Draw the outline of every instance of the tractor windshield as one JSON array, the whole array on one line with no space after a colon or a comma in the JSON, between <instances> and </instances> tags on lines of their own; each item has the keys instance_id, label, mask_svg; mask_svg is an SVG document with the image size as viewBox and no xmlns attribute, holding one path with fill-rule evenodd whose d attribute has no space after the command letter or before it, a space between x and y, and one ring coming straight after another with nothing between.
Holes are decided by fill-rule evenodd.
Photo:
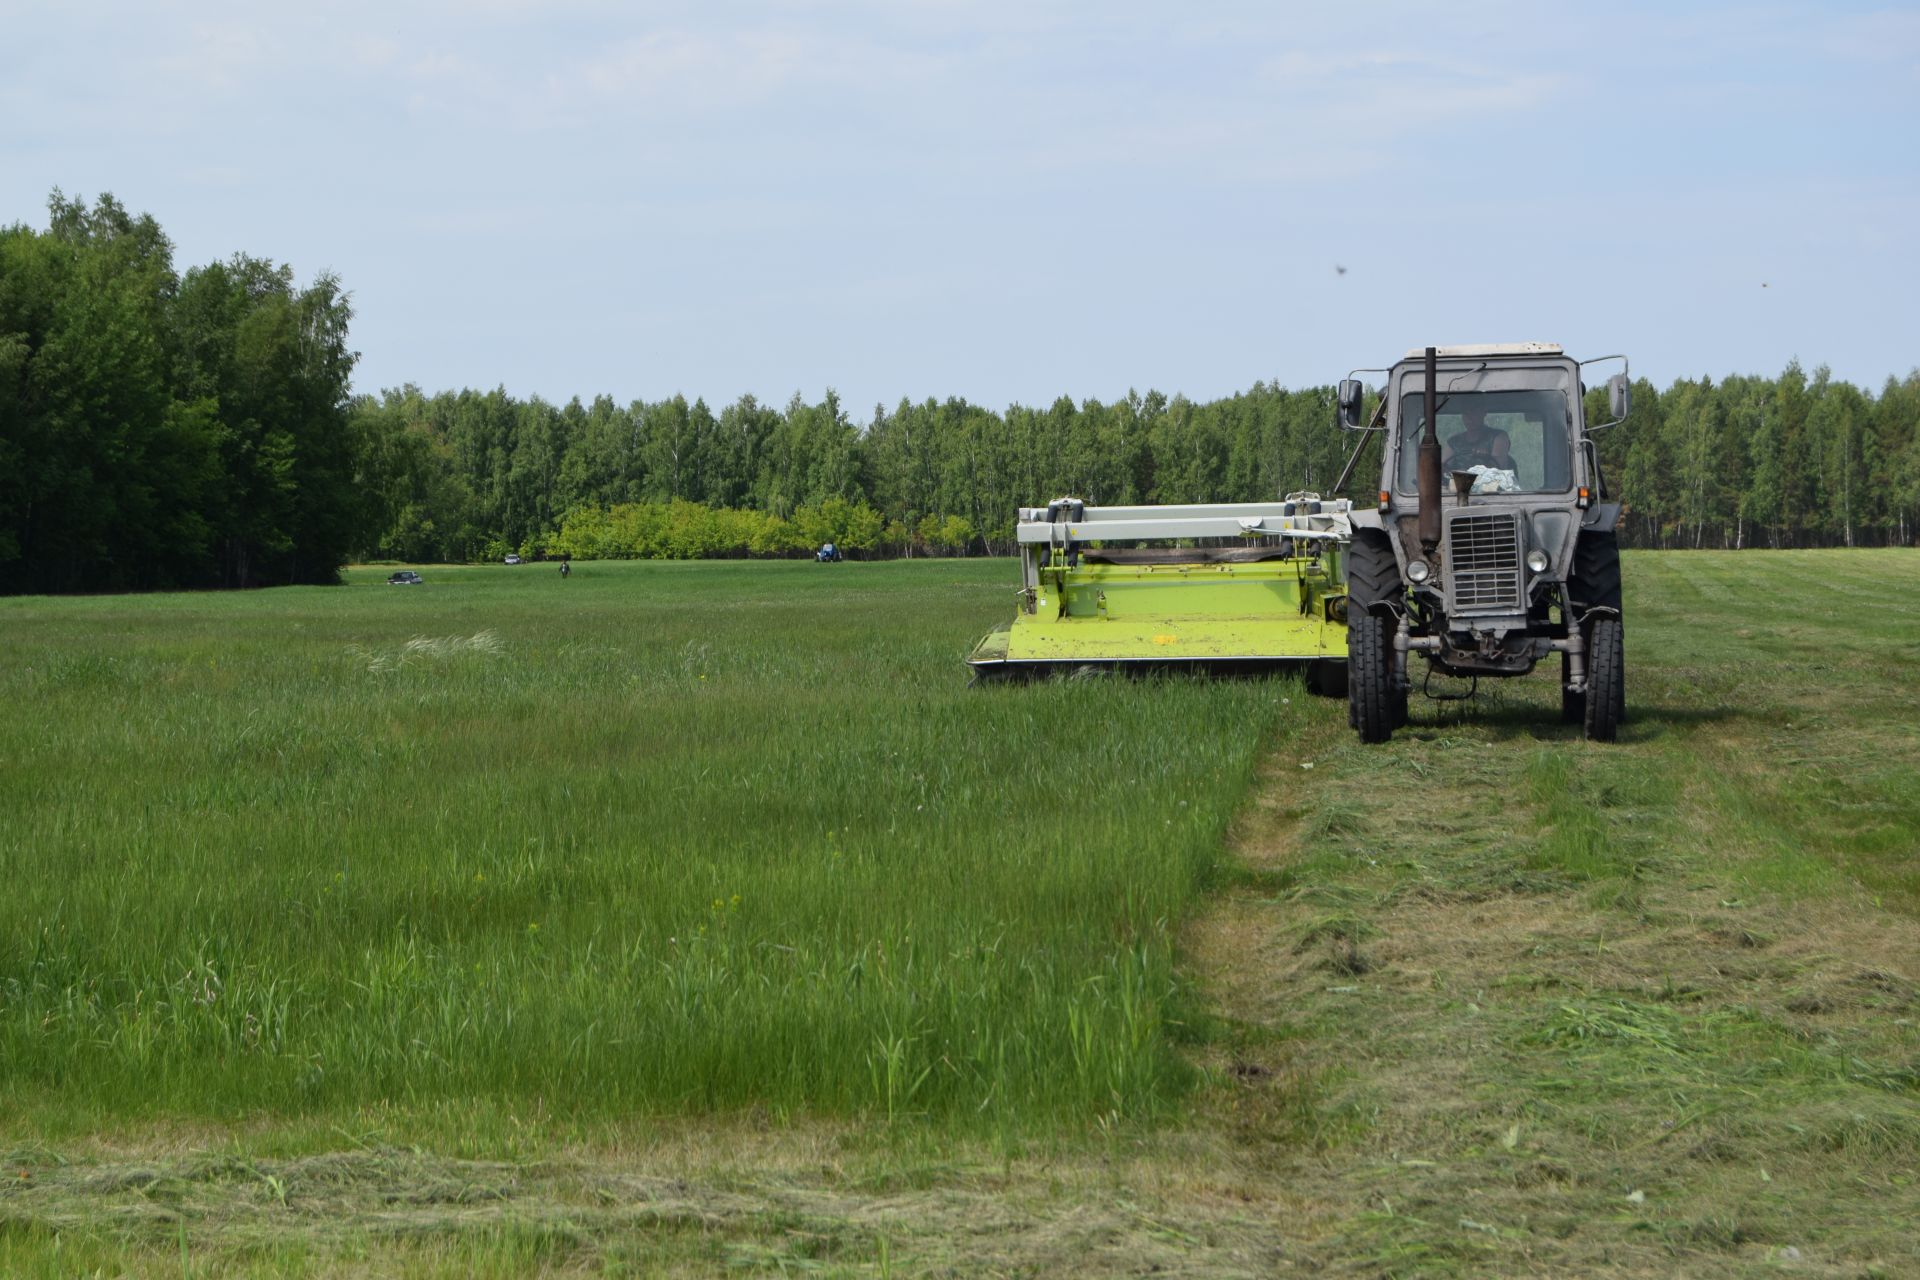
<instances>
[{"instance_id":1,"label":"tractor windshield","mask_svg":"<svg viewBox=\"0 0 1920 1280\"><path fill-rule=\"evenodd\" d=\"M1557 388L1449 393L1439 397L1436 432L1442 449L1442 474L1482 467L1511 473L1512 483L1492 485L1497 491L1560 492L1571 487L1570 423L1566 395ZM1419 440L1424 427L1422 394L1406 394L1401 401L1398 482L1401 492L1416 491Z\"/></svg>"}]
</instances>

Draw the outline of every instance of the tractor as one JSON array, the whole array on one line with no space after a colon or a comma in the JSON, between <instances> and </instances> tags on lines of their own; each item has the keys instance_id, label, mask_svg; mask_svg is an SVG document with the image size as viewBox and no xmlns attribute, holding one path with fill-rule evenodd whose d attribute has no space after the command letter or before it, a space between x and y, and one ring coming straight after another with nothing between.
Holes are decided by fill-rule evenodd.
<instances>
[{"instance_id":1,"label":"tractor","mask_svg":"<svg viewBox=\"0 0 1920 1280\"><path fill-rule=\"evenodd\" d=\"M1522 676L1550 654L1561 655L1562 717L1595 741L1613 741L1625 714L1622 593L1616 529L1621 510L1601 475L1593 433L1625 420L1631 403L1624 355L1577 362L1551 343L1416 348L1391 368L1356 370L1339 384L1336 400L1341 427L1363 433L1347 465L1348 475L1374 438L1384 443L1377 504L1356 502L1349 515L1352 542L1345 548L1348 718L1364 742L1384 742L1405 722L1412 684L1408 658L1417 652L1426 662L1421 689L1431 697L1470 696L1481 678ZM1585 422L1583 367L1618 360L1622 369L1608 380L1610 422ZM1366 388L1356 374L1387 375L1377 411L1363 424ZM1471 681L1466 694L1431 691L1434 672Z\"/></svg>"}]
</instances>

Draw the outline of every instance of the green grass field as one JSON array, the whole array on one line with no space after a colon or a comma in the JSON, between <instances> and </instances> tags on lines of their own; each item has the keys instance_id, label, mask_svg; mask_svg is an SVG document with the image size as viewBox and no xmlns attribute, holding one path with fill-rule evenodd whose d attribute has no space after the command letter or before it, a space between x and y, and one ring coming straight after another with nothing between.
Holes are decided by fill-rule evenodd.
<instances>
[{"instance_id":1,"label":"green grass field","mask_svg":"<svg viewBox=\"0 0 1920 1280\"><path fill-rule=\"evenodd\" d=\"M1171 1042L1183 1009L1171 949L1267 740L1299 720L1279 682L1060 685L1006 694L968 691L961 655L1011 604L1003 564L584 565L569 581L536 567L432 570L424 587L386 587L381 571L355 571L344 589L0 604L13 660L0 679L12 715L0 729L0 859L12 889L0 905L0 1105L54 1129L90 1129L100 1115L211 1118L337 1114L388 1102L464 1133L481 1113L538 1110L564 1120L747 1108L890 1119L913 1113L985 1125L1148 1113L1179 1096L1186 1071Z\"/></svg>"},{"instance_id":2,"label":"green grass field","mask_svg":"<svg viewBox=\"0 0 1920 1280\"><path fill-rule=\"evenodd\" d=\"M1384 748L1354 742L1341 703L1309 698L1295 681L1094 680L970 690L959 658L1013 603L1006 563L585 565L566 583L542 567L437 569L416 589L358 570L344 589L1 602L0 793L0 1274L960 1274L1745 1275L1906 1275L1920 1261L1920 728L1920 602L1885 589L1920 571L1920 553L1635 554L1627 561L1630 723L1611 747L1559 725L1552 677L1494 686L1464 707L1415 703L1415 723Z\"/></svg>"}]
</instances>

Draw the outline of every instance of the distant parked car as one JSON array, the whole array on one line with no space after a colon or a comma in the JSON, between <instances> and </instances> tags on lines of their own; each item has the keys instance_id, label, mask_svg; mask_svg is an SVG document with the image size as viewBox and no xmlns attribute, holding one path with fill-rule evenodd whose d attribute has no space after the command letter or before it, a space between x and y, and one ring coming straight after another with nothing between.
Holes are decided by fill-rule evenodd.
<instances>
[{"instance_id":1,"label":"distant parked car","mask_svg":"<svg viewBox=\"0 0 1920 1280\"><path fill-rule=\"evenodd\" d=\"M388 585L419 585L424 581L417 572L409 570L393 572L387 580Z\"/></svg>"},{"instance_id":2,"label":"distant parked car","mask_svg":"<svg viewBox=\"0 0 1920 1280\"><path fill-rule=\"evenodd\" d=\"M518 565L522 563L522 558L516 554L509 554L504 557L504 563L507 565Z\"/></svg>"}]
</instances>

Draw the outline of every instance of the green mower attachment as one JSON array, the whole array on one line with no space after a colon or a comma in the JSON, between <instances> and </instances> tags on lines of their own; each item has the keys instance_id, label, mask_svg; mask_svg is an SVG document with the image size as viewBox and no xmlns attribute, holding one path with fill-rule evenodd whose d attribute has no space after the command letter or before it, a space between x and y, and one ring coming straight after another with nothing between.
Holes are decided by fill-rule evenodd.
<instances>
[{"instance_id":1,"label":"green mower attachment","mask_svg":"<svg viewBox=\"0 0 1920 1280\"><path fill-rule=\"evenodd\" d=\"M1024 575L1015 619L984 637L967 660L978 678L992 678L1088 668L1243 668L1314 662L1324 685L1346 661L1344 550L1351 537L1347 502L1304 493L1274 503L1100 508L1070 498L1021 511L1016 533Z\"/></svg>"}]
</instances>

